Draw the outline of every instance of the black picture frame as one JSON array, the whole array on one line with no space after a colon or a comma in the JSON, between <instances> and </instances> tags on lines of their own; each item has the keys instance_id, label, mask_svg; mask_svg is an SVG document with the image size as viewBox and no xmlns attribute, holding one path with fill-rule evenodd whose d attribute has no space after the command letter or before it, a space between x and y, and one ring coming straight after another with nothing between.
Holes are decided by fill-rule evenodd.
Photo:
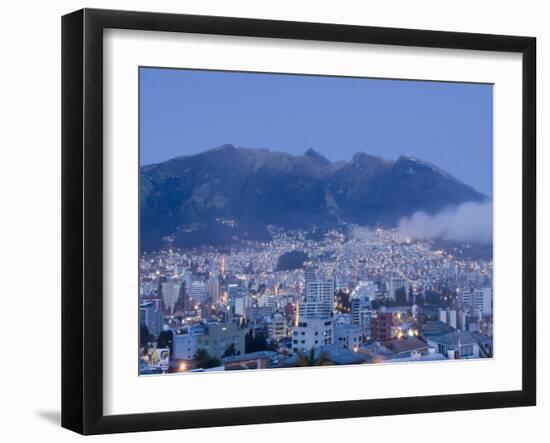
<instances>
[{"instance_id":1,"label":"black picture frame","mask_svg":"<svg viewBox=\"0 0 550 443\"><path fill-rule=\"evenodd\" d=\"M64 16L62 20L62 426L82 434L95 434L326 419L524 406L536 405L536 85L536 38L526 37L432 31L206 16L83 9ZM509 52L522 54L523 73L522 124L523 162L522 353L522 390L513 391L297 404L106 416L103 412L102 270L103 266L103 147L103 89L103 30L108 28L309 40Z\"/></svg>"}]
</instances>

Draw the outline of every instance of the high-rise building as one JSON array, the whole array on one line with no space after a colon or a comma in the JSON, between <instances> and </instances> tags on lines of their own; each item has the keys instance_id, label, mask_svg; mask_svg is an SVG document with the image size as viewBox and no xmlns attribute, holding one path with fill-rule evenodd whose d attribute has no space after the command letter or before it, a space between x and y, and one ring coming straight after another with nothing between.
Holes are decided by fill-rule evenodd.
<instances>
[{"instance_id":1,"label":"high-rise building","mask_svg":"<svg viewBox=\"0 0 550 443\"><path fill-rule=\"evenodd\" d=\"M207 298L208 294L207 286L205 282L201 281L192 281L189 292L190 298L195 302L199 302L203 301Z\"/></svg>"},{"instance_id":2,"label":"high-rise building","mask_svg":"<svg viewBox=\"0 0 550 443\"><path fill-rule=\"evenodd\" d=\"M320 281L310 282L307 284L306 291L303 301L298 304L299 316L300 319L324 319L331 318L333 313L334 297L334 285L333 281L328 280L326 281Z\"/></svg>"},{"instance_id":3,"label":"high-rise building","mask_svg":"<svg viewBox=\"0 0 550 443\"><path fill-rule=\"evenodd\" d=\"M331 317L332 313L331 307L328 303L318 302L311 302L305 301L298 304L298 313L300 319L327 319Z\"/></svg>"},{"instance_id":4,"label":"high-rise building","mask_svg":"<svg viewBox=\"0 0 550 443\"><path fill-rule=\"evenodd\" d=\"M324 281L309 281L306 286L306 291L302 302L298 303L298 322L293 331L293 349L305 352L313 348L333 343L333 335L334 323L333 318L334 296L334 283L331 279Z\"/></svg>"},{"instance_id":5,"label":"high-rise building","mask_svg":"<svg viewBox=\"0 0 550 443\"><path fill-rule=\"evenodd\" d=\"M307 288L308 283L315 282L317 278L316 277L316 266L311 263L307 263L304 267L304 271L305 287Z\"/></svg>"},{"instance_id":6,"label":"high-rise building","mask_svg":"<svg viewBox=\"0 0 550 443\"><path fill-rule=\"evenodd\" d=\"M178 299L180 293L181 287L181 282L163 282L162 285L162 295L164 304L171 314L173 314L175 305Z\"/></svg>"},{"instance_id":7,"label":"high-rise building","mask_svg":"<svg viewBox=\"0 0 550 443\"><path fill-rule=\"evenodd\" d=\"M220 290L219 279L217 276L212 275L209 279L207 284L207 288L208 296L212 301L215 305L219 300L219 294Z\"/></svg>"},{"instance_id":8,"label":"high-rise building","mask_svg":"<svg viewBox=\"0 0 550 443\"><path fill-rule=\"evenodd\" d=\"M372 324L371 320L372 314L372 305L368 291L356 291L353 292L350 300L351 308L351 322L353 325L361 328L365 337L368 338L371 336L372 328Z\"/></svg>"},{"instance_id":9,"label":"high-rise building","mask_svg":"<svg viewBox=\"0 0 550 443\"><path fill-rule=\"evenodd\" d=\"M484 315L492 315L492 288L482 288L480 289L476 289L473 291L472 298L473 299L472 303L473 307L477 309Z\"/></svg>"},{"instance_id":10,"label":"high-rise building","mask_svg":"<svg viewBox=\"0 0 550 443\"><path fill-rule=\"evenodd\" d=\"M395 300L397 291L403 288L405 292L405 296L408 300L409 293L408 288L409 290L408 281L403 277L393 277L389 279L388 283L388 287L389 297L391 300Z\"/></svg>"},{"instance_id":11,"label":"high-rise building","mask_svg":"<svg viewBox=\"0 0 550 443\"><path fill-rule=\"evenodd\" d=\"M456 310L452 309L440 309L439 312L439 318L442 323L444 323L453 328L456 329L458 328L458 314Z\"/></svg>"},{"instance_id":12,"label":"high-rise building","mask_svg":"<svg viewBox=\"0 0 550 443\"><path fill-rule=\"evenodd\" d=\"M248 299L248 291L239 284L229 284L227 287L227 302L229 306L234 307L235 305L235 300L239 298L243 298Z\"/></svg>"},{"instance_id":13,"label":"high-rise building","mask_svg":"<svg viewBox=\"0 0 550 443\"><path fill-rule=\"evenodd\" d=\"M334 282L330 280L324 281L316 281L308 283L306 290L306 301L311 302L323 302L330 303L331 309L334 302Z\"/></svg>"},{"instance_id":14,"label":"high-rise building","mask_svg":"<svg viewBox=\"0 0 550 443\"><path fill-rule=\"evenodd\" d=\"M471 292L472 291L468 288L464 288L459 291L459 295L458 299L460 304L463 305L471 305L473 300Z\"/></svg>"},{"instance_id":15,"label":"high-rise building","mask_svg":"<svg viewBox=\"0 0 550 443\"><path fill-rule=\"evenodd\" d=\"M238 297L234 299L234 311L235 315L246 316L247 308L248 307L247 303L247 299L244 297Z\"/></svg>"}]
</instances>

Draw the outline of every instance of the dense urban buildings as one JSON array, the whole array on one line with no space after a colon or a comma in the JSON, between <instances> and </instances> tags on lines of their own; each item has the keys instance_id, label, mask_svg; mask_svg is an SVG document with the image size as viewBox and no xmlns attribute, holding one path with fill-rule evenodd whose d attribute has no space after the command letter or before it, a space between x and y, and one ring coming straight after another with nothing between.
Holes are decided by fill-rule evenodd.
<instances>
[{"instance_id":1,"label":"dense urban buildings","mask_svg":"<svg viewBox=\"0 0 550 443\"><path fill-rule=\"evenodd\" d=\"M394 230L368 230L351 224L338 229L328 229L314 235L307 231L270 228L272 240L267 242L248 241L222 247L203 246L185 249L170 248L143 253L140 264L140 374L280 368L289 367L486 358L493 356L492 260L483 254L475 255L475 246L463 244L442 247L432 240L411 241ZM305 258L284 268L280 264L290 254Z\"/></svg>"}]
</instances>

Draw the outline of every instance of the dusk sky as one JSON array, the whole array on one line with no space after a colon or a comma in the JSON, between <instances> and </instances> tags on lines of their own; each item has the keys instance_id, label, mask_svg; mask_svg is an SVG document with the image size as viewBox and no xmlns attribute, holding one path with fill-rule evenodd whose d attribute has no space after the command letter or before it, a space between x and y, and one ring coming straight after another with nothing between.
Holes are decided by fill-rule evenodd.
<instances>
[{"instance_id":1,"label":"dusk sky","mask_svg":"<svg viewBox=\"0 0 550 443\"><path fill-rule=\"evenodd\" d=\"M388 159L395 159L401 155L413 156L433 163L484 194L492 196L493 85L375 79L222 72L149 68L140 68L140 121L141 165L156 163L178 156L194 154L228 143L244 147L264 148L300 155L311 147L331 160L350 160L355 152L361 151Z\"/></svg>"}]
</instances>

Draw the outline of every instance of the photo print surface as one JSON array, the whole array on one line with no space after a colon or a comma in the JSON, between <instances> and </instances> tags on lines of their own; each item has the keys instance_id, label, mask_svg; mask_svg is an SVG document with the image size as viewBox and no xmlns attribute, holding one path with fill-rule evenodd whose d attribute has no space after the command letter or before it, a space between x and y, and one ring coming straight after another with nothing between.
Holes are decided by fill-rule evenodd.
<instances>
[{"instance_id":1,"label":"photo print surface","mask_svg":"<svg viewBox=\"0 0 550 443\"><path fill-rule=\"evenodd\" d=\"M191 373L343 365L391 364L493 358L493 84L141 67L139 71L140 237L139 288L139 374Z\"/></svg>"}]
</instances>

